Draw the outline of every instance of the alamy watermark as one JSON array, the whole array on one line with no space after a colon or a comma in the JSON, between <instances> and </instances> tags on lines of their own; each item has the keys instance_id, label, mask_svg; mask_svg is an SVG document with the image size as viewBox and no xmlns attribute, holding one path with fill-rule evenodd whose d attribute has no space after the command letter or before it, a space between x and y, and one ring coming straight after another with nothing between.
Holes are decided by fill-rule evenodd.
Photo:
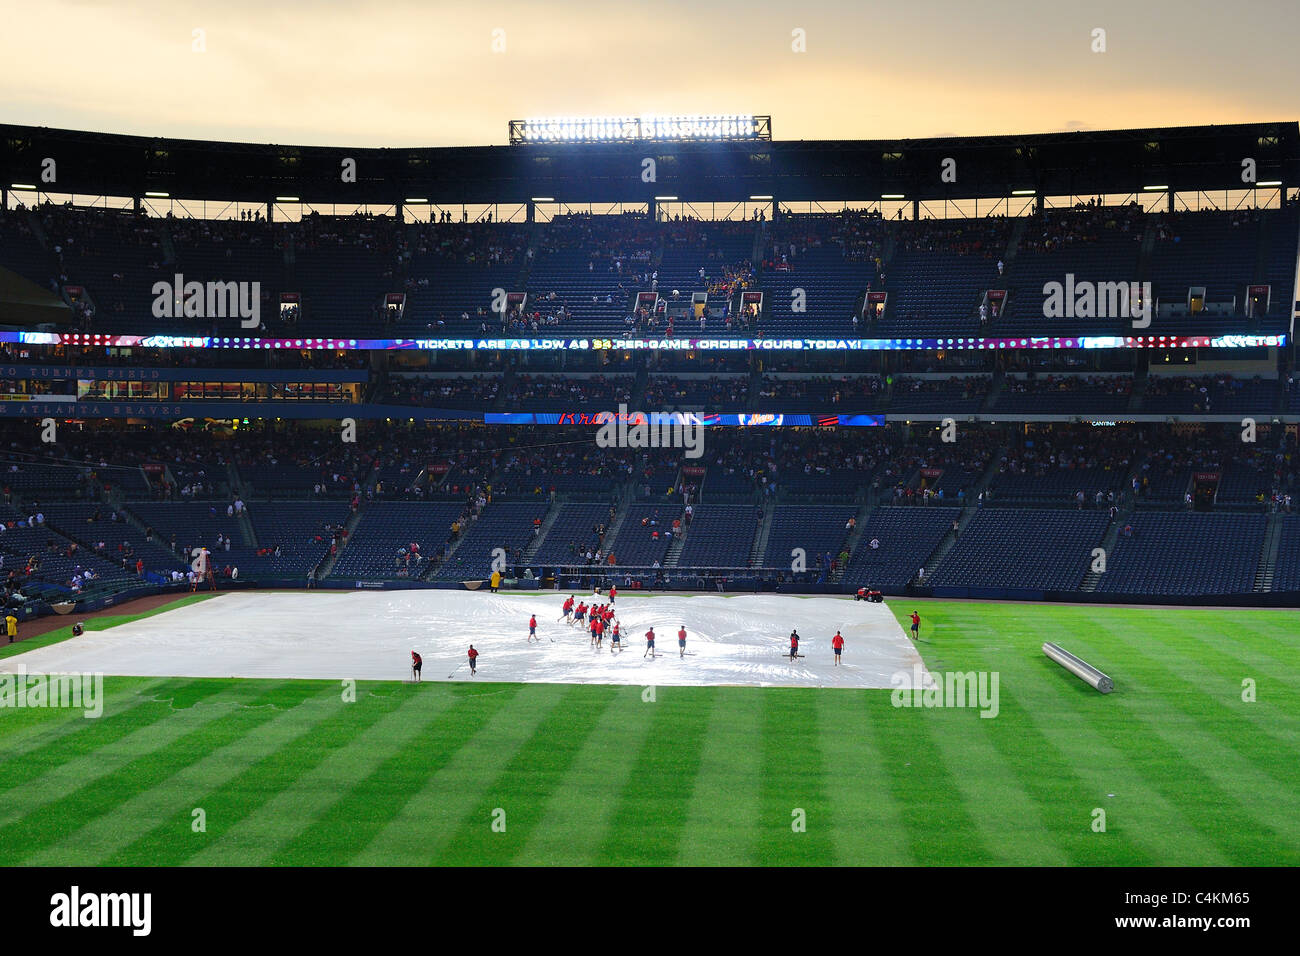
<instances>
[{"instance_id":1,"label":"alamy watermark","mask_svg":"<svg viewBox=\"0 0 1300 956\"><path fill-rule=\"evenodd\" d=\"M1132 320L1133 328L1147 328L1151 322L1153 297L1151 282L1108 282L1076 281L1074 273L1067 273L1064 283L1053 281L1045 283L1043 287L1044 302L1043 311L1044 318L1124 318Z\"/></svg>"},{"instance_id":2,"label":"alamy watermark","mask_svg":"<svg viewBox=\"0 0 1300 956\"><path fill-rule=\"evenodd\" d=\"M155 318L186 318L209 319L239 317L242 328L255 328L260 325L261 281L246 282L196 281L186 282L182 273L176 273L172 281L162 280L154 283L152 290L154 297L152 313Z\"/></svg>"},{"instance_id":3,"label":"alamy watermark","mask_svg":"<svg viewBox=\"0 0 1300 956\"><path fill-rule=\"evenodd\" d=\"M57 928L129 928L136 937L149 936L151 931L152 894L148 892L133 892L107 893L83 892L79 886L73 885L67 893L57 893L50 897L50 926Z\"/></svg>"},{"instance_id":4,"label":"alamy watermark","mask_svg":"<svg viewBox=\"0 0 1300 956\"><path fill-rule=\"evenodd\" d=\"M600 412L593 419L600 425L596 437L597 446L603 448L679 448L684 450L684 457L694 459L703 457L704 425L696 414L680 412L629 412L625 404L620 404L618 412Z\"/></svg>"},{"instance_id":5,"label":"alamy watermark","mask_svg":"<svg viewBox=\"0 0 1300 956\"><path fill-rule=\"evenodd\" d=\"M999 694L1000 672L952 672L936 674L926 671L918 662L911 671L899 671L891 675L890 682L894 689L891 694L891 705L900 708L978 708L981 718L995 718L1000 711Z\"/></svg>"},{"instance_id":6,"label":"alamy watermark","mask_svg":"<svg viewBox=\"0 0 1300 956\"><path fill-rule=\"evenodd\" d=\"M63 708L83 710L85 718L97 718L103 715L103 673L28 673L24 664L19 664L16 672L0 674L0 708Z\"/></svg>"}]
</instances>

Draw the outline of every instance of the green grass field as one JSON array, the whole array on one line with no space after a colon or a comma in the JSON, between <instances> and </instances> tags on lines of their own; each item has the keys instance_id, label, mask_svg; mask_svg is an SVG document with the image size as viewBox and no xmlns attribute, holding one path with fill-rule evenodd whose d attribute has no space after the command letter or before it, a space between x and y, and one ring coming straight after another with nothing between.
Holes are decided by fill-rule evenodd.
<instances>
[{"instance_id":1,"label":"green grass field","mask_svg":"<svg viewBox=\"0 0 1300 956\"><path fill-rule=\"evenodd\" d=\"M647 703L640 687L364 682L348 704L335 682L108 678L103 718L56 710L0 710L0 858L12 865L549 864L802 864L1251 865L1300 863L1300 617L1289 611L1096 608L927 602L921 651L932 671L998 671L1001 713L987 720L974 709L895 709L888 691L660 687ZM1044 640L1054 640L1112 674L1116 693L1100 695L1041 655ZM1092 829L1097 808L1106 811L1106 832ZM1255 681L1255 702L1242 701L1246 679ZM194 832L194 810L205 813L206 832ZM791 827L797 809L807 815L804 833Z\"/></svg>"}]
</instances>

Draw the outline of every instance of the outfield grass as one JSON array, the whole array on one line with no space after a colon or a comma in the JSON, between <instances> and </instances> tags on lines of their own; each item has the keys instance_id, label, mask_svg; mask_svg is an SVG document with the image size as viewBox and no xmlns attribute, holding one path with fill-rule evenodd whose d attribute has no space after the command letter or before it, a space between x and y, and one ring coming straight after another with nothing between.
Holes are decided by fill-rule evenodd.
<instances>
[{"instance_id":1,"label":"outfield grass","mask_svg":"<svg viewBox=\"0 0 1300 956\"><path fill-rule=\"evenodd\" d=\"M1294 865L1300 861L1300 618L1291 611L1112 608L925 602L922 653L932 671L998 671L1001 713L986 720L974 709L895 709L889 691L659 687L649 703L639 687L365 682L347 704L336 682L193 679L106 679L106 713L96 721L62 710L0 710L0 858L11 864L801 864ZM1053 640L1112 674L1116 692L1103 697L1042 656L1039 645ZM1256 682L1256 702L1242 701L1245 679ZM1106 832L1093 832L1094 810L1106 812ZM792 832L794 811L806 813L806 832ZM206 833L191 827L197 807L206 814ZM504 810L504 833L491 825ZM892 603L900 618L913 606Z\"/></svg>"}]
</instances>

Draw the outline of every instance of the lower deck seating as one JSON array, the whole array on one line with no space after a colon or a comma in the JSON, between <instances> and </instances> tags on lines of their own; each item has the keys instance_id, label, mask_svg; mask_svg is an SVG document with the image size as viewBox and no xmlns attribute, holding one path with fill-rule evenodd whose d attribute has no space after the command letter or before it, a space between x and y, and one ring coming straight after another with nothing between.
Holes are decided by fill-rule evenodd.
<instances>
[{"instance_id":1,"label":"lower deck seating","mask_svg":"<svg viewBox=\"0 0 1300 956\"><path fill-rule=\"evenodd\" d=\"M1092 561L1092 550L1101 543L1110 519L1105 512L1031 509L985 509L978 512L962 532L958 540L935 570L930 583L935 588L950 587L1028 588L1042 590L1072 590L1078 588Z\"/></svg>"},{"instance_id":2,"label":"lower deck seating","mask_svg":"<svg viewBox=\"0 0 1300 956\"><path fill-rule=\"evenodd\" d=\"M1137 593L1163 596L1232 594L1252 591L1267 525L1266 516L1255 514L1181 513L1142 512L1131 518L1132 537L1121 533L1096 590L1105 593Z\"/></svg>"}]
</instances>

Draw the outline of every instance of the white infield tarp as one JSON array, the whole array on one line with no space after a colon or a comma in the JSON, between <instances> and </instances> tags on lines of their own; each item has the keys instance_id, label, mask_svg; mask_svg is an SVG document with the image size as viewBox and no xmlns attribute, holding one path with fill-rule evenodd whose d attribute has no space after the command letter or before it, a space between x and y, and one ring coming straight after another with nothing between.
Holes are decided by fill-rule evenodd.
<instances>
[{"instance_id":1,"label":"white infield tarp","mask_svg":"<svg viewBox=\"0 0 1300 956\"><path fill-rule=\"evenodd\" d=\"M912 675L922 660L887 606L838 598L774 595L619 596L615 605L626 648L615 655L607 636L602 650L592 648L588 632L557 622L565 594L532 595L442 590L237 592L0 660L0 673L101 673L105 675L390 680L410 678L410 650L422 654L424 680L470 679L465 653L471 642L480 653L477 680L679 686L737 685L806 687L891 688L894 674ZM847 642L840 667L834 667L831 640L838 627ZM788 660L790 629L799 629L803 659ZM655 627L658 658L646 658L644 633ZM527 643L529 614L536 614L541 642ZM676 632L683 624L688 632L687 656L680 658Z\"/></svg>"}]
</instances>

